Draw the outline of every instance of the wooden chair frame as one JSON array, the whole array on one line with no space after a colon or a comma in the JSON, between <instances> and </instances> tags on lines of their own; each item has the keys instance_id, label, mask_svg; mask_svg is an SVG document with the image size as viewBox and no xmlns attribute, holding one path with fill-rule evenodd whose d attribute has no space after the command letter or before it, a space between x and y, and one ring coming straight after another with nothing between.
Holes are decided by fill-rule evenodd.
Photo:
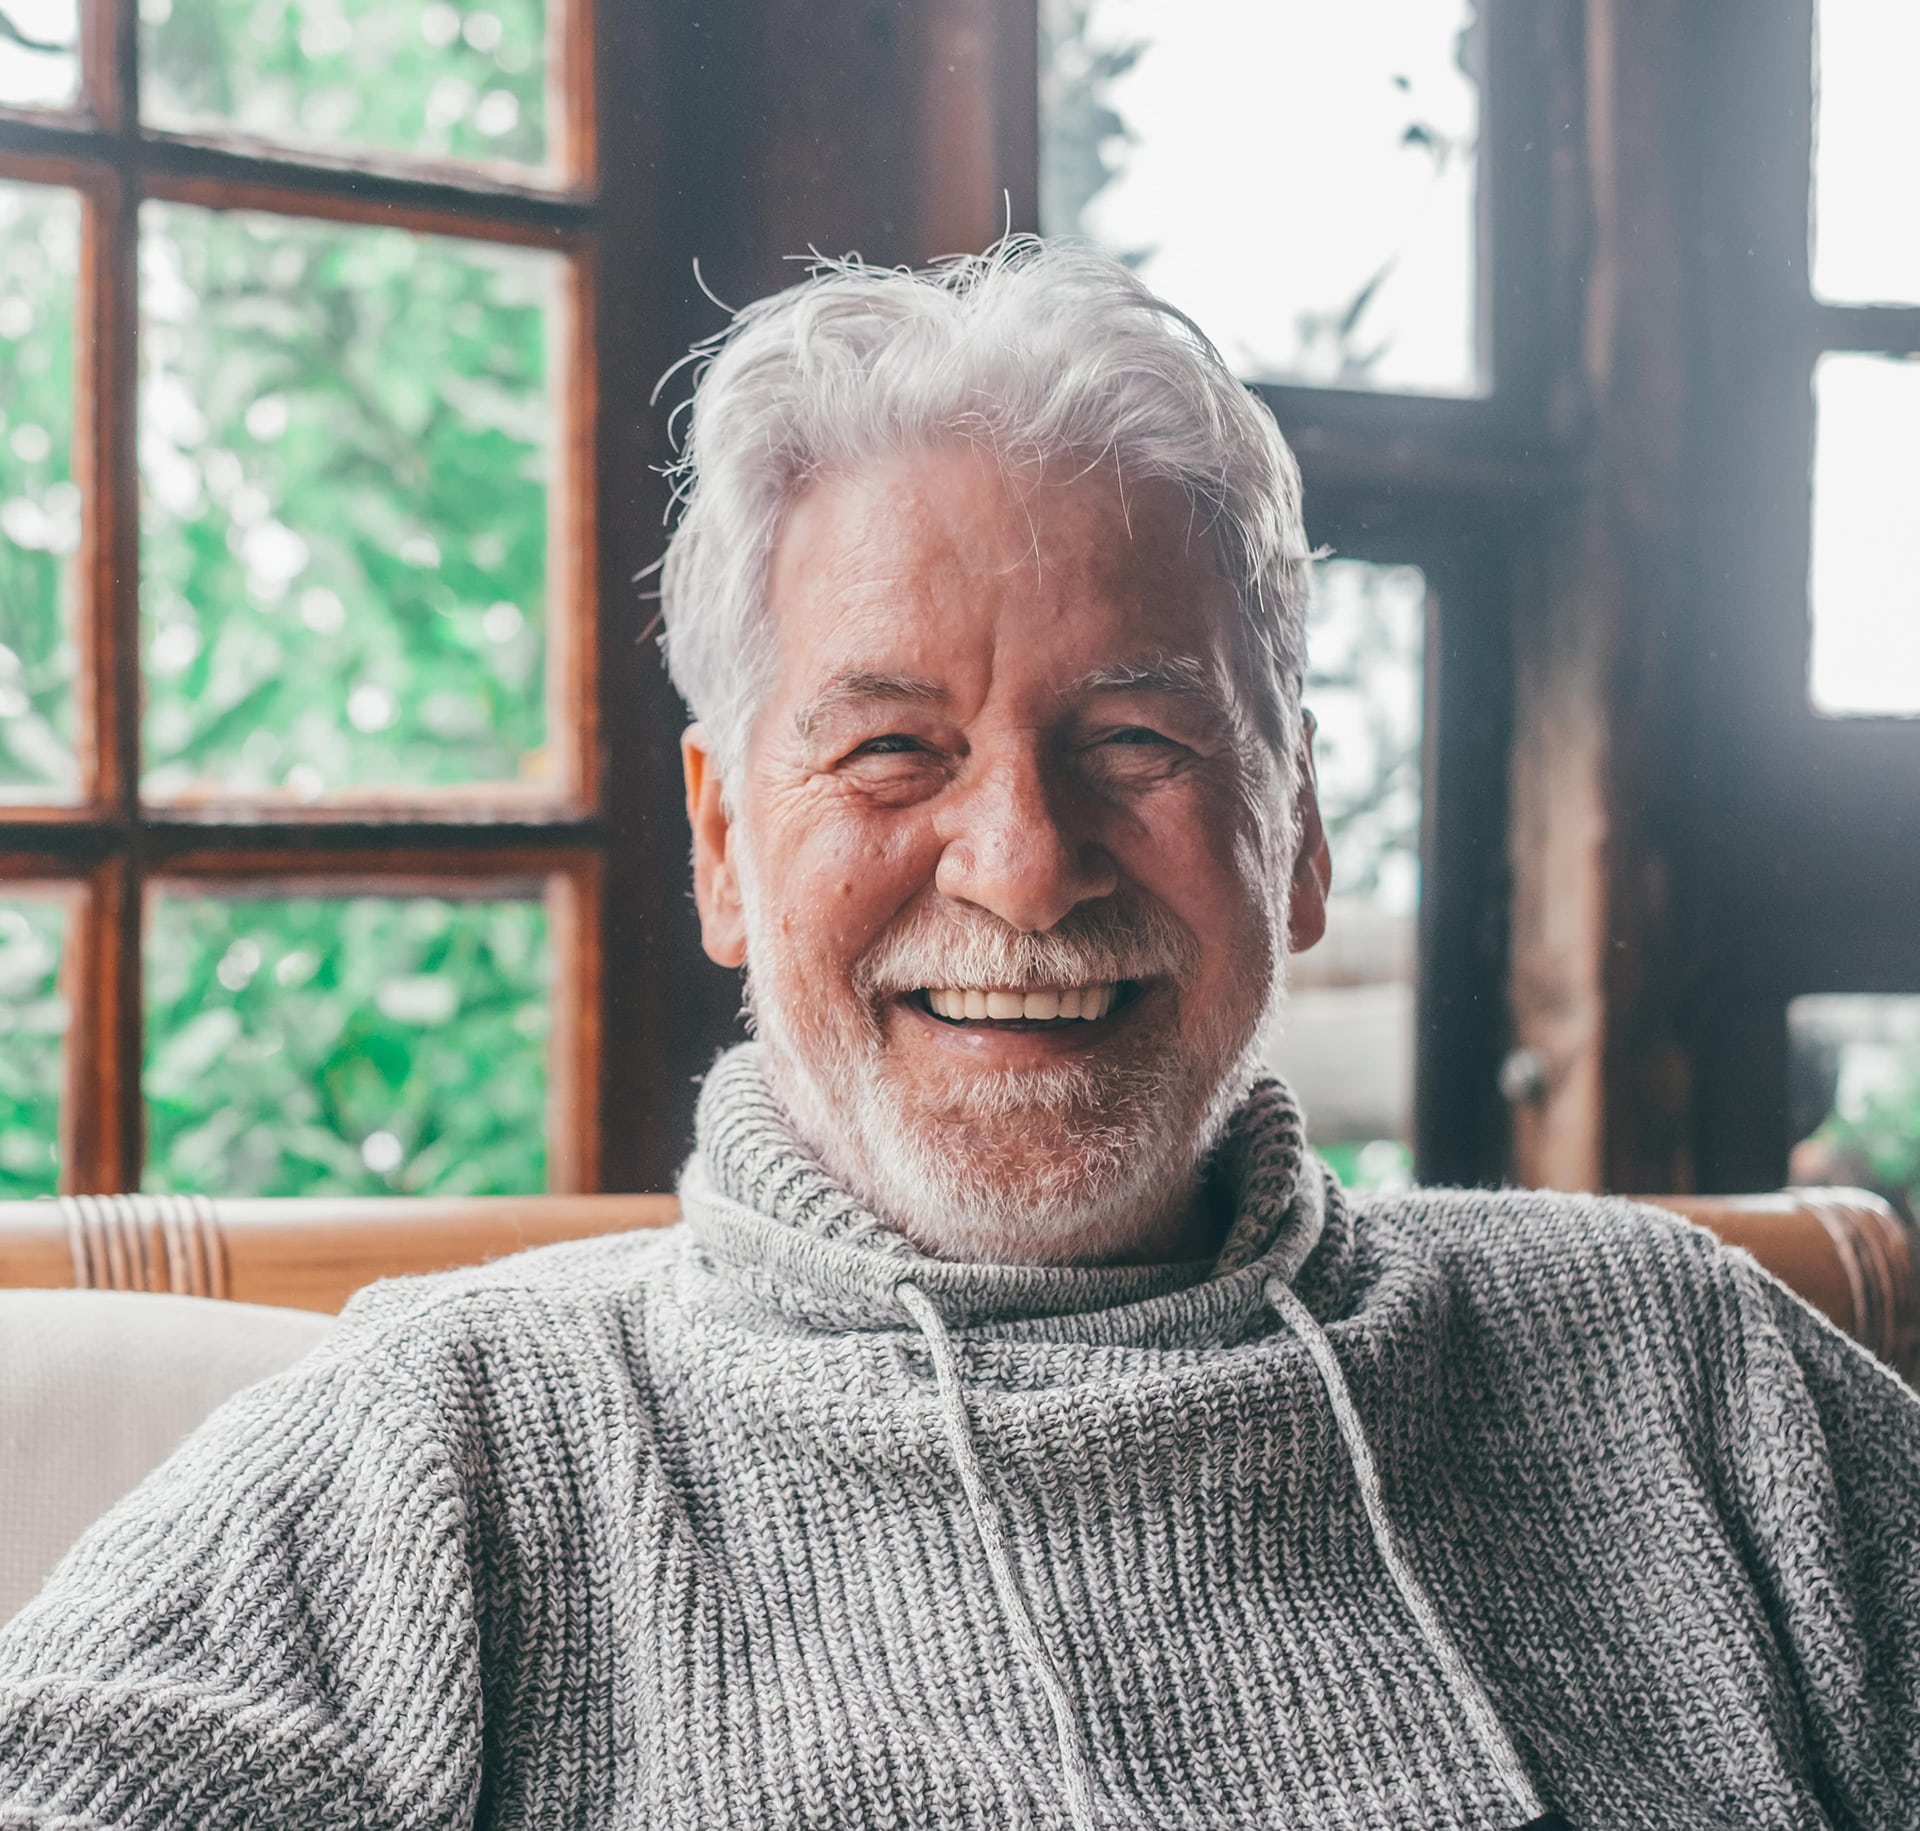
<instances>
[{"instance_id":1,"label":"wooden chair frame","mask_svg":"<svg viewBox=\"0 0 1920 1831\"><path fill-rule=\"evenodd\" d=\"M455 1198L210 1200L202 1196L69 1196L55 1201L0 1203L0 1285L155 1291L336 1312L356 1289L380 1277L417 1274L481 1263L530 1247L600 1234L664 1227L678 1220L678 1204L670 1194ZM1740 1247L1889 1364L1911 1376L1920 1367L1920 1266L1904 1226L1884 1201L1859 1189L1800 1189L1746 1197L1662 1197L1653 1201Z\"/></svg>"}]
</instances>

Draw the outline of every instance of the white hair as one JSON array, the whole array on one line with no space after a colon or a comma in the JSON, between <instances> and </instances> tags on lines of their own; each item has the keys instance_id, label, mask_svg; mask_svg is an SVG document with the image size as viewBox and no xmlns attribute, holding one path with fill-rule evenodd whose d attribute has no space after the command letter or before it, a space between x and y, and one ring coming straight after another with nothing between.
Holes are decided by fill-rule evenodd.
<instances>
[{"instance_id":1,"label":"white hair","mask_svg":"<svg viewBox=\"0 0 1920 1831\"><path fill-rule=\"evenodd\" d=\"M681 512L662 563L662 615L670 676L707 732L724 779L734 774L777 661L764 603L769 564L788 503L817 476L958 438L986 446L1011 467L1112 461L1123 476L1172 480L1207 519L1246 616L1239 646L1255 717L1290 791L1298 742L1309 563L1296 464L1269 412L1232 374L1200 328L1112 258L1088 246L1019 236L920 271L871 268L856 258L815 261L802 283L741 309L725 330L695 347L696 387L673 475Z\"/></svg>"}]
</instances>

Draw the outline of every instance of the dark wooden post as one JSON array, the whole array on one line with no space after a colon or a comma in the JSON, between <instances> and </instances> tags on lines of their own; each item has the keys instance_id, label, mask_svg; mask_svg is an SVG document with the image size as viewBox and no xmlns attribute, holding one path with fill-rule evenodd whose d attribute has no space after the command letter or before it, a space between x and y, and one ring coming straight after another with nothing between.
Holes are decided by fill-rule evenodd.
<instances>
[{"instance_id":1,"label":"dark wooden post","mask_svg":"<svg viewBox=\"0 0 1920 1831\"><path fill-rule=\"evenodd\" d=\"M1531 1052L1542 1076L1536 1096L1516 1102L1513 1172L1526 1183L1642 1192L1691 1187L1689 1064L1675 1025L1682 989L1672 882L1681 778L1687 596L1692 558L1690 281L1693 243L1683 177L1691 168L1693 9L1679 0L1590 0L1584 11L1585 128L1579 160L1557 175L1558 238L1576 245L1560 313L1561 372L1549 406L1552 429L1585 471L1585 486L1550 514L1536 598L1517 607L1511 845L1514 879L1511 984L1515 1045Z\"/></svg>"}]
</instances>

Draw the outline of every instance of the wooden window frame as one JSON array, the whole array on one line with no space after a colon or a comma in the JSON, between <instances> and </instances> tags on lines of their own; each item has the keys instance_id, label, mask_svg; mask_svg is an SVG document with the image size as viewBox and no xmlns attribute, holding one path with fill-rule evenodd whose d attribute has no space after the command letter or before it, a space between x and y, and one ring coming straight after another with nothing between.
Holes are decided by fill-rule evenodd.
<instances>
[{"instance_id":1,"label":"wooden window frame","mask_svg":"<svg viewBox=\"0 0 1920 1831\"><path fill-rule=\"evenodd\" d=\"M1555 187L1546 149L1564 144L1571 124L1553 118L1575 78L1566 11L1525 0L1478 0L1481 41L1476 290L1482 392L1460 397L1265 382L1252 385L1286 435L1302 470L1309 538L1343 558L1419 568L1428 589L1413 1147L1416 1177L1423 1182L1499 1182L1511 1173L1510 1113L1498 1089L1512 1030L1501 991L1508 973L1508 763L1513 734L1513 623L1538 570L1536 523L1575 486L1579 461L1548 425L1564 284L1553 262ZM995 120L1014 229L1038 226L1037 0L995 0L1003 85L1019 82L1034 99L1024 114L1004 101Z\"/></svg>"},{"instance_id":2,"label":"wooden window frame","mask_svg":"<svg viewBox=\"0 0 1920 1831\"><path fill-rule=\"evenodd\" d=\"M1851 926L1839 956L1884 986L1901 944L1887 915L1920 903L1920 853L1885 836L1920 829L1920 786L1903 786L1782 852L1751 770L1756 744L1743 645L1759 623L1804 627L1804 556L1780 530L1780 458L1758 448L1806 413L1772 383L1750 388L1762 350L1750 275L1804 238L1804 126L1751 104L1779 81L1806 86L1801 0L1761 24L1735 0L1483 0L1482 170L1491 393L1468 401L1286 388L1263 390L1301 459L1310 533L1348 557L1418 565L1434 590L1416 1148L1423 1178L1665 1190L1777 1183L1784 1152L1753 1153L1785 1039L1756 1067L1755 1026L1772 1034L1793 976L1763 963L1805 909ZM615 7L602 1L567 81L595 88L595 112L575 109L599 185L545 190L369 161L351 177L356 209L437 213L456 234L492 218L580 240L596 398L590 438L594 677L593 794L577 817L443 822L431 843L573 848L599 857L597 1098L604 1188L666 1188L685 1153L699 1075L738 1028L738 978L703 961L689 895L677 752L686 713L661 670L635 579L660 556L667 418L645 405L656 378L720 317L701 287L737 303L793 281L786 257L810 247L914 263L1035 224L1038 146L1035 0L818 0L804 9ZM84 0L83 29L121 73L83 134L73 119L0 117L0 163L84 179L103 243L131 244L134 204L101 137L137 138L171 183L266 183L302 210L346 183L325 161L131 130L132 0ZM0 856L51 859L76 881L96 874L118 976L101 969L102 1031L137 1066L137 884L179 854L229 837L215 818L129 821L129 783L103 783L99 820L16 806L0 812ZM100 449L131 477L131 301L90 292ZM276 817L231 842L379 851L425 831L365 808L327 821ZM132 502L97 490L93 566L129 618ZM1840 737L1848 780L1884 786L1912 760L1906 733L1857 729ZM1552 1084L1538 1103L1510 1110L1497 1090L1500 1061L1517 1044L1552 1058ZM83 684L131 761L135 710L124 683L97 655ZM80 1187L126 1187L136 1153L100 1146ZM1821 900L1777 881L1783 856L1846 887ZM1742 132L1705 135L1731 92L1748 112ZM1815 824L1836 798L1814 790L1796 803Z\"/></svg>"},{"instance_id":3,"label":"wooden window frame","mask_svg":"<svg viewBox=\"0 0 1920 1831\"><path fill-rule=\"evenodd\" d=\"M1808 692L1814 363L1826 352L1920 355L1920 305L1827 304L1812 294L1810 260L1816 0L1785 0L1761 14L1718 0L1708 11L1701 106L1716 127L1702 151L1703 207L1714 226L1701 275L1703 316L1717 331L1703 402L1702 527L1700 660L1690 712L1711 762L1699 799L1689 900L1695 931L1717 939L1702 961L1692 1019L1704 1093L1696 1128L1703 1188L1774 1187L1785 1174L1790 1146L1788 1004L1803 993L1920 993L1920 718L1819 715Z\"/></svg>"},{"instance_id":4,"label":"wooden window frame","mask_svg":"<svg viewBox=\"0 0 1920 1831\"><path fill-rule=\"evenodd\" d=\"M0 178L77 192L84 224L75 307L74 474L84 505L76 611L76 799L0 802L0 879L68 887L76 900L61 973L72 1011L64 1048L60 1188L75 1193L138 1189L144 1152L142 916L153 887L182 881L239 892L287 887L340 896L417 889L459 897L539 885L549 912L555 1003L549 1046L548 1189L567 1193L660 1180L673 1147L664 1128L640 1126L608 1163L599 1119L609 1100L648 1093L661 1077L609 1068L603 1043L610 1008L645 1019L660 998L644 977L648 949L629 949L625 966L605 971L608 881L628 891L622 919L663 926L652 836L636 837L631 774L610 794L608 765L629 759L661 692L636 691L630 657L607 644L598 607L610 584L637 572L632 540L600 543L596 518L610 452L624 470L634 462L628 438L607 439L601 411L601 375L620 370L624 416L639 417L639 374L665 366L657 323L634 360L631 336L602 339L605 243L623 282L645 265L652 223L643 209L603 206L599 186L601 127L593 73L651 71L648 36L582 0L549 0L549 94L557 101L550 181L489 166L369 154L344 160L230 135L168 133L140 126L136 0L81 0L81 95L70 110L0 110ZM557 768L551 785L489 784L443 791L357 791L296 807L266 796L142 801L139 781L140 709L136 266L139 206L150 199L538 248L562 256L567 283L553 315L550 372L556 424L549 502L547 717ZM626 108L608 111L610 157L623 162L652 152L651 128ZM606 720L602 662L612 651L628 694Z\"/></svg>"}]
</instances>

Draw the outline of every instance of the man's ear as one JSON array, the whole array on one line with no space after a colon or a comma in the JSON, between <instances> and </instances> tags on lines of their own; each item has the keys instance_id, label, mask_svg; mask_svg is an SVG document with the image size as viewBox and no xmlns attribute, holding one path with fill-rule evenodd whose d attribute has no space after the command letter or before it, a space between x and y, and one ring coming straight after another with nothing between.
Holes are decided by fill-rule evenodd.
<instances>
[{"instance_id":1,"label":"man's ear","mask_svg":"<svg viewBox=\"0 0 1920 1831\"><path fill-rule=\"evenodd\" d=\"M733 840L733 822L722 792L721 776L703 727L696 722L683 733L682 750L688 815L692 831L695 898L701 922L703 948L713 961L725 967L740 967L746 959L746 933Z\"/></svg>"},{"instance_id":2,"label":"man's ear","mask_svg":"<svg viewBox=\"0 0 1920 1831\"><path fill-rule=\"evenodd\" d=\"M1324 936L1327 918L1327 902L1332 882L1331 854L1318 805L1312 746L1316 728L1312 713L1304 713L1296 795L1299 835L1291 870L1288 950L1295 954L1307 951Z\"/></svg>"}]
</instances>

